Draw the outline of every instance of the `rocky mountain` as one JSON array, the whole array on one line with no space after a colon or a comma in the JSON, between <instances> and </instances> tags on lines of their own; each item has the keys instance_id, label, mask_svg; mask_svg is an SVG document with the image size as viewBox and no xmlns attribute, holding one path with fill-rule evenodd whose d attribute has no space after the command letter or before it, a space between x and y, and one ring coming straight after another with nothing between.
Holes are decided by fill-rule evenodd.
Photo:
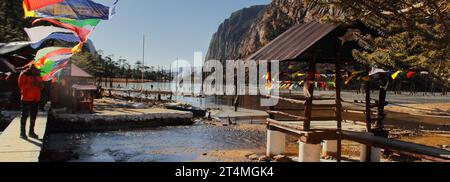
<instances>
[{"instance_id":1,"label":"rocky mountain","mask_svg":"<svg viewBox=\"0 0 450 182\"><path fill-rule=\"evenodd\" d=\"M239 54L240 48L240 44L244 37L248 32L253 23L259 18L260 18L262 13L265 11L266 7L265 5L259 5L246 8L242 9L233 13L230 18L226 19L219 27L217 32L213 36L211 40L208 52L206 56L208 60L214 59L219 60L236 59Z\"/></svg>"},{"instance_id":2,"label":"rocky mountain","mask_svg":"<svg viewBox=\"0 0 450 182\"><path fill-rule=\"evenodd\" d=\"M309 12L304 7L303 0L273 0L271 4L264 6L256 6L244 9L236 12L222 24L212 38L206 59L208 60L215 59L223 60L230 59L243 59L247 57L288 29L292 26L313 18L304 18L307 17L311 17Z\"/></svg>"}]
</instances>

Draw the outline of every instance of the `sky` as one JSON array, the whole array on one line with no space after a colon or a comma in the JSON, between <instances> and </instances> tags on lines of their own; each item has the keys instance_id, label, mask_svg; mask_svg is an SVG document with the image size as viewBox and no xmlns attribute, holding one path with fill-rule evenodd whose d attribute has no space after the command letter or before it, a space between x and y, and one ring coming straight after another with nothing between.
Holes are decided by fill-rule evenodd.
<instances>
[{"instance_id":1,"label":"sky","mask_svg":"<svg viewBox=\"0 0 450 182\"><path fill-rule=\"evenodd\" d=\"M105 55L114 55L115 59L123 58L128 60L130 64L134 65L135 61L142 60L142 50L143 34L146 38L145 61L145 66L163 66L168 68L170 64L178 58L190 61L194 60L194 52L199 51L203 53L203 58L205 57L208 49L209 43L214 32L216 32L220 24L234 12L240 9L254 5L269 4L271 0L120 0L117 7L117 14L110 20L101 22L90 36L97 50L102 50ZM97 0L95 1L110 6L115 0Z\"/></svg>"}]
</instances>

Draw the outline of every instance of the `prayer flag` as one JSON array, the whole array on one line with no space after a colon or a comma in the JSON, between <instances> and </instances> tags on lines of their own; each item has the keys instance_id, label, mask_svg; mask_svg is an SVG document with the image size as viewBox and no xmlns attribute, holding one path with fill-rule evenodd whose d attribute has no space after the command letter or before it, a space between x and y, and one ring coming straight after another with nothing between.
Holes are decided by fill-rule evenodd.
<instances>
[{"instance_id":1,"label":"prayer flag","mask_svg":"<svg viewBox=\"0 0 450 182\"><path fill-rule=\"evenodd\" d=\"M38 17L57 18L67 18L80 20L89 19L99 19L108 20L115 13L115 9L89 0L65 0L65 1L38 9L34 10ZM32 9L27 9L30 10Z\"/></svg>"},{"instance_id":2,"label":"prayer flag","mask_svg":"<svg viewBox=\"0 0 450 182\"><path fill-rule=\"evenodd\" d=\"M372 68L372 69L369 74L369 76L372 76L379 73L384 73L388 72L382 69L376 68Z\"/></svg>"},{"instance_id":3,"label":"prayer flag","mask_svg":"<svg viewBox=\"0 0 450 182\"><path fill-rule=\"evenodd\" d=\"M47 59L58 60L70 58L72 55L72 49L68 48L54 47L49 47L47 48L46 48L39 50L36 54L34 62L37 67L40 68L44 66Z\"/></svg>"},{"instance_id":4,"label":"prayer flag","mask_svg":"<svg viewBox=\"0 0 450 182\"><path fill-rule=\"evenodd\" d=\"M24 0L24 4L27 8L30 12L31 11L41 8L51 5L63 2L65 0Z\"/></svg>"},{"instance_id":5,"label":"prayer flag","mask_svg":"<svg viewBox=\"0 0 450 182\"><path fill-rule=\"evenodd\" d=\"M77 27L70 24L60 22L60 21L54 19L46 18L41 18L33 21L33 24L43 21L46 21L58 26L60 26L64 28L66 28L73 31L74 32L78 35L82 42L84 42L88 39L87 38L91 32L91 31L86 29Z\"/></svg>"},{"instance_id":6,"label":"prayer flag","mask_svg":"<svg viewBox=\"0 0 450 182\"><path fill-rule=\"evenodd\" d=\"M397 79L397 77L398 77L401 72L402 74L402 71L398 71L396 72L391 76L393 80Z\"/></svg>"},{"instance_id":7,"label":"prayer flag","mask_svg":"<svg viewBox=\"0 0 450 182\"><path fill-rule=\"evenodd\" d=\"M40 47L45 41L54 39L58 40L62 40L66 42L81 42L80 38L74 34L72 33L69 34L65 33L54 32L47 37L36 43L31 46L31 47L35 49Z\"/></svg>"},{"instance_id":8,"label":"prayer flag","mask_svg":"<svg viewBox=\"0 0 450 182\"><path fill-rule=\"evenodd\" d=\"M352 80L358 76L359 75L365 72L361 71L355 71L357 72L352 72L350 77L345 81L345 85L348 85L350 82Z\"/></svg>"},{"instance_id":9,"label":"prayer flag","mask_svg":"<svg viewBox=\"0 0 450 182\"><path fill-rule=\"evenodd\" d=\"M30 40L30 42L36 43L48 37L52 34L57 32L62 33L75 33L72 31L67 29L51 26L37 26L39 27L27 28L24 29L28 36Z\"/></svg>"},{"instance_id":10,"label":"prayer flag","mask_svg":"<svg viewBox=\"0 0 450 182\"><path fill-rule=\"evenodd\" d=\"M411 71L407 73L407 78L410 79L415 75L415 72Z\"/></svg>"},{"instance_id":11,"label":"prayer flag","mask_svg":"<svg viewBox=\"0 0 450 182\"><path fill-rule=\"evenodd\" d=\"M58 20L63 23L69 24L80 28L88 29L92 29L97 26L100 22L102 20L98 19L94 19L78 20L62 18L60 18L56 20ZM90 27L92 28L89 28Z\"/></svg>"}]
</instances>

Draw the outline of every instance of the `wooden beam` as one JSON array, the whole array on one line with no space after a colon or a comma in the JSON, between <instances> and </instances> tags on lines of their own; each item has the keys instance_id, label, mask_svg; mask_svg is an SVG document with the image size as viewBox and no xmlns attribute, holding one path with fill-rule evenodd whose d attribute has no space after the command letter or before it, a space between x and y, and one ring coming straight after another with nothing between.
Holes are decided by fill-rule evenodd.
<instances>
[{"instance_id":1,"label":"wooden beam","mask_svg":"<svg viewBox=\"0 0 450 182\"><path fill-rule=\"evenodd\" d=\"M339 106L336 104L313 104L313 107L316 108L335 108Z\"/></svg>"},{"instance_id":2,"label":"wooden beam","mask_svg":"<svg viewBox=\"0 0 450 182\"><path fill-rule=\"evenodd\" d=\"M306 118L302 116L299 116L283 112L279 111L272 111L268 110L270 111L265 111L269 114L274 115L280 115L296 119L300 121L304 121Z\"/></svg>"},{"instance_id":3,"label":"wooden beam","mask_svg":"<svg viewBox=\"0 0 450 182\"><path fill-rule=\"evenodd\" d=\"M271 96L266 96L272 99L276 99L291 103L292 104L299 104L304 105L305 103L305 101L294 99L287 98L278 96L274 96L270 95Z\"/></svg>"},{"instance_id":4,"label":"wooden beam","mask_svg":"<svg viewBox=\"0 0 450 182\"><path fill-rule=\"evenodd\" d=\"M366 88L365 89L365 106L366 110L365 114L366 118L366 128L367 132L371 132L372 131L371 108L372 107L371 104L370 88L369 86L370 82L369 81L365 81ZM366 157L365 161L371 161L371 147L370 145L366 145ZM370 70L369 66L366 66L366 72L369 72Z\"/></svg>"},{"instance_id":5,"label":"wooden beam","mask_svg":"<svg viewBox=\"0 0 450 182\"><path fill-rule=\"evenodd\" d=\"M329 116L327 117L313 117L312 116L311 121L337 121L337 117L335 116ZM339 129L338 127L337 129Z\"/></svg>"},{"instance_id":6,"label":"wooden beam","mask_svg":"<svg viewBox=\"0 0 450 182\"><path fill-rule=\"evenodd\" d=\"M305 103L305 107L304 116L306 119L304 123L303 128L306 130L310 130L311 124L312 109L314 96L314 86L316 70L316 62L317 61L313 60L308 64L310 64L309 66L308 75L306 81L305 86L307 86L307 91L308 91L310 96L307 99Z\"/></svg>"}]
</instances>

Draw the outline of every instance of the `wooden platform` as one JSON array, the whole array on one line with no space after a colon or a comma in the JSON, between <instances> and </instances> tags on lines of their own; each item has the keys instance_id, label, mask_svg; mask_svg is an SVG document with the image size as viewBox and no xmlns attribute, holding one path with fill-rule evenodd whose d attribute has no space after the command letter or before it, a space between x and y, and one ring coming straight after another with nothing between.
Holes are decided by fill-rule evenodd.
<instances>
[{"instance_id":1,"label":"wooden platform","mask_svg":"<svg viewBox=\"0 0 450 182\"><path fill-rule=\"evenodd\" d=\"M356 142L384 149L388 149L395 152L432 161L443 162L450 162L450 151L433 147L387 138L376 136L367 132L364 125L357 124L346 122L342 122L342 139ZM303 130L303 121L279 121L268 119L267 125L270 130L274 130L282 132L299 138L300 141L307 143L319 143L325 140L336 140L338 136L337 129L337 121L311 121L311 130L307 131Z\"/></svg>"},{"instance_id":2,"label":"wooden platform","mask_svg":"<svg viewBox=\"0 0 450 182\"><path fill-rule=\"evenodd\" d=\"M45 134L47 122L47 113L39 113L35 126L35 131L38 135L40 139L34 139L30 138L26 140L20 138L20 116L14 119L11 123L0 136L0 162L39 162L39 157L43 143L43 138ZM29 121L27 121L27 135L28 133L29 125Z\"/></svg>"},{"instance_id":3,"label":"wooden platform","mask_svg":"<svg viewBox=\"0 0 450 182\"><path fill-rule=\"evenodd\" d=\"M337 127L337 121L311 121L311 129L307 131L303 129L303 121L279 121L271 119L267 119L268 129L279 131L299 138L302 142L309 143L319 143L325 140L334 140L338 138ZM351 131L356 131L361 132L365 131L365 126L352 123L342 122L342 130Z\"/></svg>"}]
</instances>

